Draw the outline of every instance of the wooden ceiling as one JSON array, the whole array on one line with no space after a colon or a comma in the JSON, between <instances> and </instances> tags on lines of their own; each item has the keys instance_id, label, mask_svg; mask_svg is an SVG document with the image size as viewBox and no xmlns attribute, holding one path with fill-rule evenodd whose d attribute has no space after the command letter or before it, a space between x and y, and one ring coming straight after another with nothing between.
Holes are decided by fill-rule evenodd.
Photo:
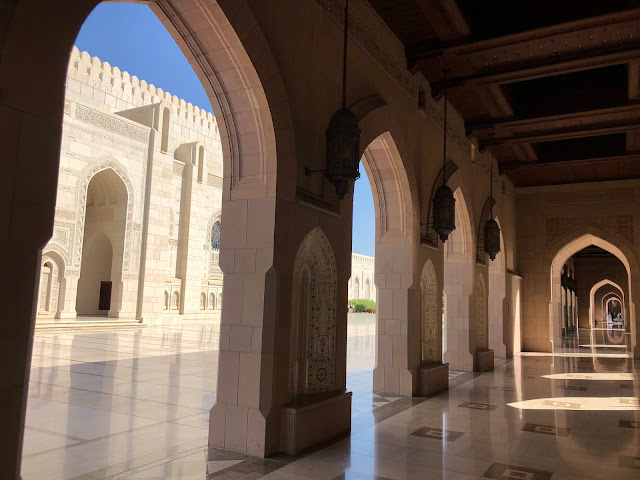
<instances>
[{"instance_id":1,"label":"wooden ceiling","mask_svg":"<svg viewBox=\"0 0 640 480\"><path fill-rule=\"evenodd\" d=\"M450 101L465 120L468 135L476 137L481 150L489 149L498 160L500 167L517 186L545 185L634 178L640 178L640 0L570 0L558 2L542 0L368 0L404 44L410 70L422 72L431 83L433 96L439 97L445 88Z\"/></svg>"}]
</instances>

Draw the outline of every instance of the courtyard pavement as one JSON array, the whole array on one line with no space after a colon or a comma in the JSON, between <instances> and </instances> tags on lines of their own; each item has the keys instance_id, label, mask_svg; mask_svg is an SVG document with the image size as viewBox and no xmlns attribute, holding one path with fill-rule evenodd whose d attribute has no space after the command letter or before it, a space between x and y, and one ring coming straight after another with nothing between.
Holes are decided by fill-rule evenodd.
<instances>
[{"instance_id":1,"label":"courtyard pavement","mask_svg":"<svg viewBox=\"0 0 640 480\"><path fill-rule=\"evenodd\" d=\"M353 391L352 435L296 457L279 456L266 460L207 448L208 416L215 399L219 329L217 323L62 331L46 330L36 331L26 423L22 478L26 480L125 478L137 479L306 480L311 479L344 480L433 479L468 480L483 478L537 480L640 479L640 364L627 356L612 357L597 354L600 348L586 348L587 355L525 356L497 360L495 371L482 374L451 371L449 391L427 399L372 393L372 372L375 356L375 321L373 315L351 314L348 325L348 389ZM585 344L587 338L578 337L572 343Z\"/></svg>"}]
</instances>

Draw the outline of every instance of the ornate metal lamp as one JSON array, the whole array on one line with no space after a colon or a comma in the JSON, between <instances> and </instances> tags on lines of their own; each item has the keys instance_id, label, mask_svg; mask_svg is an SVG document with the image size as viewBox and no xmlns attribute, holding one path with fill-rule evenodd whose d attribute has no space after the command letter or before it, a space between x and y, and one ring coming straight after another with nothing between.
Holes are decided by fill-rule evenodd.
<instances>
[{"instance_id":1,"label":"ornate metal lamp","mask_svg":"<svg viewBox=\"0 0 640 480\"><path fill-rule=\"evenodd\" d=\"M437 232L439 237L443 243L447 240L450 233L456 228L455 223L455 200L451 188L446 185L446 156L447 134L447 95L445 88L444 93L444 124L443 169L443 184L436 190L433 200L433 229Z\"/></svg>"},{"instance_id":2,"label":"ornate metal lamp","mask_svg":"<svg viewBox=\"0 0 640 480\"><path fill-rule=\"evenodd\" d=\"M484 229L484 243L485 251L490 257L491 261L495 260L496 256L500 251L500 229L497 223L493 218L493 202L492 189L493 185L492 178L492 172L493 162L490 158L490 218L486 223Z\"/></svg>"},{"instance_id":3,"label":"ornate metal lamp","mask_svg":"<svg viewBox=\"0 0 640 480\"><path fill-rule=\"evenodd\" d=\"M326 131L327 143L327 177L335 186L336 192L342 200L348 192L350 187L360 176L359 169L360 131L357 118L346 106L346 88L348 24L348 8L349 0L345 0L345 22L344 33L342 106L332 117Z\"/></svg>"}]
</instances>

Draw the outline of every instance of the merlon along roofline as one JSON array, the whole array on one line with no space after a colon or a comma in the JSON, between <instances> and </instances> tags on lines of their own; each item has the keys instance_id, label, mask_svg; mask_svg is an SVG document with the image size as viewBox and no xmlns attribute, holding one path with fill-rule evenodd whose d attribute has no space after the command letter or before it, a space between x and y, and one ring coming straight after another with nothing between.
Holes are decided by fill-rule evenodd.
<instances>
[{"instance_id":1,"label":"merlon along roofline","mask_svg":"<svg viewBox=\"0 0 640 480\"><path fill-rule=\"evenodd\" d=\"M190 119L195 123L200 123L203 127L205 122L215 124L216 120L213 114L171 94L128 73L120 70L117 66L112 66L107 62L103 62L97 57L91 57L89 53L85 51L80 52L78 48L74 46L71 53L68 69L68 76L79 81L123 99L137 107L149 105L164 101L174 106L173 111L177 113L179 118Z\"/></svg>"}]
</instances>

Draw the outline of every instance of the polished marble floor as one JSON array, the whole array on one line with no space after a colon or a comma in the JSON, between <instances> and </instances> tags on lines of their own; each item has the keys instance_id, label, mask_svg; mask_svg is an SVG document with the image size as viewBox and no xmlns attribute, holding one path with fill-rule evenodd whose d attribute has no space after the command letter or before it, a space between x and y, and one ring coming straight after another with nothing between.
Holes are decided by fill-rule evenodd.
<instances>
[{"instance_id":1,"label":"polished marble floor","mask_svg":"<svg viewBox=\"0 0 640 480\"><path fill-rule=\"evenodd\" d=\"M206 448L208 411L215 400L218 324L97 329L81 331L38 331L35 338L26 426L23 465L23 479L214 479L319 479L334 480L435 479L462 480L484 478L537 480L640 479L640 364L629 357L626 350L615 356L601 347L582 347L587 339L580 335L567 338L562 352L544 356L520 356L513 359L497 359L495 371L482 374L450 371L450 391L430 398L413 398L371 393L376 329L372 316L360 315L350 317L348 332L348 388L354 392L352 435L295 458L281 456L266 460ZM606 334L594 343L605 344L611 339Z\"/></svg>"}]
</instances>

